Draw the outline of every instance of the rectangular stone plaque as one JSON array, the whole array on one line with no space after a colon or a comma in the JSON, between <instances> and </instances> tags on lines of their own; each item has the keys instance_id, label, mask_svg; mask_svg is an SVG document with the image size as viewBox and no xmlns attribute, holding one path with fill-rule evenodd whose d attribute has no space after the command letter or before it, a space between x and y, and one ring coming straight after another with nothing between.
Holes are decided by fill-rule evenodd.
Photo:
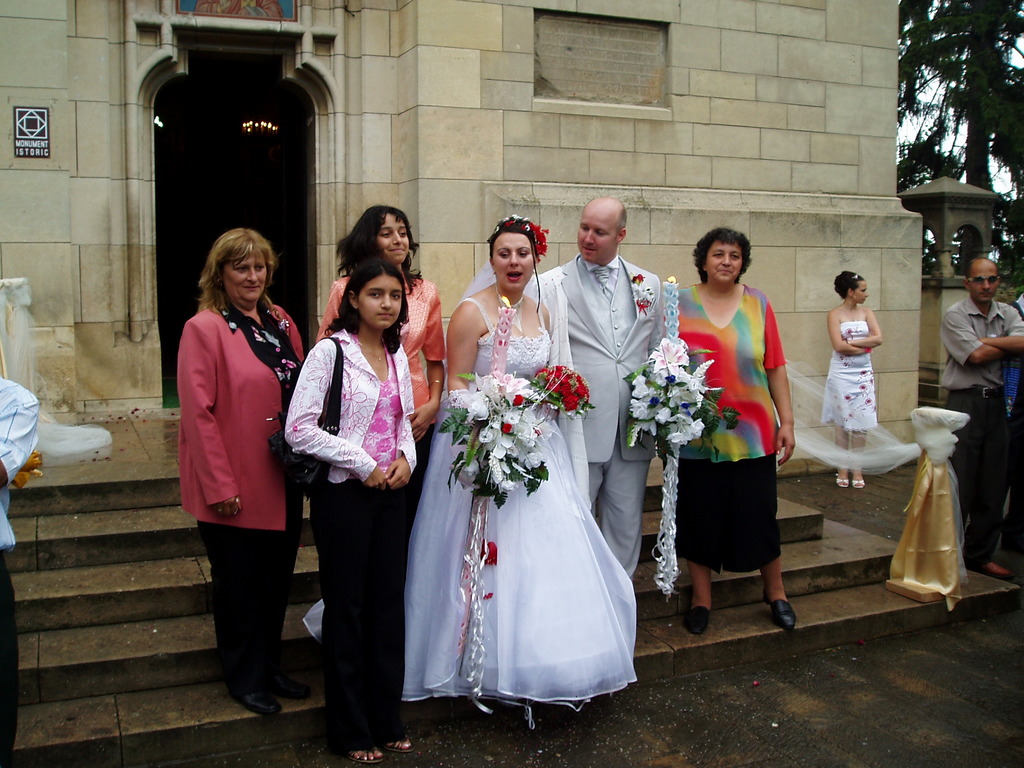
<instances>
[{"instance_id":1,"label":"rectangular stone plaque","mask_svg":"<svg viewBox=\"0 0 1024 768\"><path fill-rule=\"evenodd\" d=\"M535 93L537 97L650 106L663 104L666 75L667 25L587 16L538 12L535 17Z\"/></svg>"}]
</instances>

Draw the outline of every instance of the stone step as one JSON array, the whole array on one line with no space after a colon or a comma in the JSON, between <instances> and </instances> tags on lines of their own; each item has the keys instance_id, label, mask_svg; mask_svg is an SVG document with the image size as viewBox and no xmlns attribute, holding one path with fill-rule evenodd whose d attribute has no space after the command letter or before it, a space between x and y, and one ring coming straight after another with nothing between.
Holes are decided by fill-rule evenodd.
<instances>
[{"instance_id":1,"label":"stone step","mask_svg":"<svg viewBox=\"0 0 1024 768\"><path fill-rule=\"evenodd\" d=\"M12 523L18 544L6 557L10 572L19 572L203 556L205 552L194 518L177 506L88 512L13 519ZM307 521L301 539L302 545L313 545L313 538Z\"/></svg>"},{"instance_id":2,"label":"stone step","mask_svg":"<svg viewBox=\"0 0 1024 768\"><path fill-rule=\"evenodd\" d=\"M212 681L219 678L219 663L216 657L212 619L209 613L22 634L21 697L25 703ZM826 539L784 545L787 587L792 596L885 580L893 545L886 540L836 524L828 524ZM642 566L634 580L641 621L680 613L689 606L689 584L685 572L679 580L679 593L666 600L653 585L651 566ZM284 633L286 669L300 669L317 664L318 650L300 622L308 603L304 602L290 609ZM757 574L725 574L715 582L716 605L723 607L756 601L760 596L760 580Z\"/></svg>"},{"instance_id":3,"label":"stone step","mask_svg":"<svg viewBox=\"0 0 1024 768\"><path fill-rule=\"evenodd\" d=\"M19 768L117 768L124 766L145 766L208 755L217 755L317 737L323 733L323 698L320 672L310 670L293 676L314 688L310 698L302 701L281 700L283 710L271 719L247 711L231 699L222 683L208 683L39 704L19 708L19 726L15 760Z\"/></svg>"},{"instance_id":4,"label":"stone step","mask_svg":"<svg viewBox=\"0 0 1024 768\"><path fill-rule=\"evenodd\" d=\"M201 556L204 550L194 519L178 506L157 507L17 518L12 521L17 541L10 564L10 571L45 570Z\"/></svg>"},{"instance_id":5,"label":"stone step","mask_svg":"<svg viewBox=\"0 0 1024 768\"><path fill-rule=\"evenodd\" d=\"M209 564L205 557L185 557L160 560L15 573L11 575L17 597L19 632L23 633L149 620L207 613L209 606ZM315 548L301 547L298 554L292 588L292 599L297 602L312 602L319 598L319 591Z\"/></svg>"},{"instance_id":6,"label":"stone step","mask_svg":"<svg viewBox=\"0 0 1024 768\"><path fill-rule=\"evenodd\" d=\"M201 556L204 552L193 518L176 505L145 508L122 509L14 518L12 522L18 544L6 557L10 572L18 572ZM820 537L824 518L822 514L805 506L780 500L778 517L783 542L800 541ZM643 531L641 561L650 561L660 525L661 511L644 512L642 520ZM303 535L303 545L312 545L312 535L307 525Z\"/></svg>"},{"instance_id":7,"label":"stone step","mask_svg":"<svg viewBox=\"0 0 1024 768\"><path fill-rule=\"evenodd\" d=\"M787 594L797 595L884 581L888 577L890 560L895 550L895 542L837 523L825 521L822 527L822 538L783 543L782 556ZM655 563L640 563L633 580L637 596L638 618L642 620L683 614L689 607L691 589L685 563L680 561L680 575L676 584L677 594L666 597L654 585ZM762 588L760 576L756 573L745 574L724 572L713 576L713 589L715 604L722 607L760 601Z\"/></svg>"},{"instance_id":8,"label":"stone step","mask_svg":"<svg viewBox=\"0 0 1024 768\"><path fill-rule=\"evenodd\" d=\"M16 572L200 556L204 551L192 517L183 511L179 505L169 505L56 514L23 516L12 520L18 545L6 555L9 571ZM783 542L798 541L820 537L823 518L821 512L780 499L778 516ZM641 561L650 561L660 525L661 511L657 510L643 513ZM312 538L307 526L302 543L312 545Z\"/></svg>"},{"instance_id":9,"label":"stone step","mask_svg":"<svg viewBox=\"0 0 1024 768\"><path fill-rule=\"evenodd\" d=\"M79 768L113 768L159 764L313 738L323 735L322 686L317 669L295 672L295 678L312 685L313 695L306 701L282 701L283 711L269 720L247 712L230 699L222 683L212 682L22 706L16 759L19 768ZM636 668L640 681L656 680L745 663L770 660L1018 609L1020 587L973 574L961 601L954 611L947 613L943 602L920 604L889 592L879 583L795 596L793 602L800 621L795 632L784 632L771 624L767 607L759 602L715 607L708 632L700 636L689 635L678 617L645 620L638 629ZM430 727L455 712L472 712L472 707L434 701L403 704L403 716L415 738L417 728Z\"/></svg>"},{"instance_id":10,"label":"stone step","mask_svg":"<svg viewBox=\"0 0 1024 768\"><path fill-rule=\"evenodd\" d=\"M19 667L20 701L22 705L215 681L223 677L216 651L213 618L211 614L196 615L26 634L19 637L20 662ZM319 646L306 630L301 620L312 603L302 603L289 606L283 633L282 663L287 670L309 669L320 665Z\"/></svg>"},{"instance_id":11,"label":"stone step","mask_svg":"<svg viewBox=\"0 0 1024 768\"><path fill-rule=\"evenodd\" d=\"M56 519L18 520L18 525L37 525L36 540L29 540L25 548L34 555L27 556L54 566L51 570L29 570L23 561L12 559L20 567L11 575L19 599L18 620L21 633L147 620L203 613L208 605L208 562L199 554L159 559L176 551L175 547L202 551L194 539L194 527L189 516L170 506L151 510L86 513ZM783 505L779 518L784 541L800 540L809 531L821 526L820 515L797 505ZM304 601L317 599L315 548L302 546L296 567L295 600ZM642 564L637 572L641 583L652 584L653 565ZM99 565L76 565L72 563L118 558L123 545L124 561ZM165 517L172 527L159 530L156 519ZM307 527L304 542L312 540Z\"/></svg>"},{"instance_id":12,"label":"stone step","mask_svg":"<svg viewBox=\"0 0 1024 768\"><path fill-rule=\"evenodd\" d=\"M1017 610L1020 606L1020 586L971 573L969 582L963 587L963 598L952 611L947 612L945 602L919 603L890 592L880 583L791 596L798 623L796 631L786 632L772 625L769 608L761 602L719 607L717 594L708 629L703 635L690 635L679 617L653 619L640 622L635 657L637 673L641 679L655 679L679 676L701 671L782 658L824 649ZM787 589L791 583L787 572Z\"/></svg>"},{"instance_id":13,"label":"stone step","mask_svg":"<svg viewBox=\"0 0 1024 768\"><path fill-rule=\"evenodd\" d=\"M176 464L163 462L156 465L145 464L137 468L137 478L132 476L95 480L86 474L90 466L59 467L53 470L44 470L44 477L29 483L25 488L17 490L10 511L12 517L30 517L52 515L62 515L109 510L170 506L180 505L180 490Z\"/></svg>"}]
</instances>

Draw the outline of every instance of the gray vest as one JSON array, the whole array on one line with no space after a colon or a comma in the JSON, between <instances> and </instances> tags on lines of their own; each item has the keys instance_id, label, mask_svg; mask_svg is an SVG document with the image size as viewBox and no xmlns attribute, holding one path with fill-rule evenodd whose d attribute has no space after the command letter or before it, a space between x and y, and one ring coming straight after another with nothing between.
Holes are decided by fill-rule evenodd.
<instances>
[{"instance_id":1,"label":"gray vest","mask_svg":"<svg viewBox=\"0 0 1024 768\"><path fill-rule=\"evenodd\" d=\"M633 298L629 275L622 260L616 257L619 261L614 292L610 299L605 295L595 277L590 273L582 259L578 262L581 283L587 295L587 301L597 310L596 315L610 317L610 322L601 325L605 340L617 351L621 350L636 320L636 306Z\"/></svg>"}]
</instances>

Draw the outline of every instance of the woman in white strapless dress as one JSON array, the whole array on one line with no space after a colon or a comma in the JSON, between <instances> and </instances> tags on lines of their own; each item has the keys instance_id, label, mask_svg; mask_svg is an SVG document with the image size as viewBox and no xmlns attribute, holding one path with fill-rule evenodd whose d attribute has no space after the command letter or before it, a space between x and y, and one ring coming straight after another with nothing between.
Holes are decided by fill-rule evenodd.
<instances>
[{"instance_id":1,"label":"woman in white strapless dress","mask_svg":"<svg viewBox=\"0 0 1024 768\"><path fill-rule=\"evenodd\" d=\"M843 303L829 312L827 318L829 335L833 350L825 390L821 421L836 426L836 442L839 447L851 452L851 466L838 468L836 480L838 486L844 488L850 485L851 470L853 488L865 488L865 481L855 453L866 444L866 431L877 426L877 407L870 351L882 344L882 335L872 310L863 305L868 295L866 281L856 273L845 270L834 279L835 290L843 299Z\"/></svg>"},{"instance_id":2,"label":"woman in white strapless dress","mask_svg":"<svg viewBox=\"0 0 1024 768\"><path fill-rule=\"evenodd\" d=\"M483 683L478 697L464 674L462 655L468 607L460 585L473 494L457 481L449 485L450 457L454 456L449 434L438 434L412 534L406 588L406 669L403 699L415 700L438 696L468 696L526 705L536 701L579 705L594 696L621 689L636 679L633 668L636 610L632 582L609 550L577 486L563 436L553 422L543 450L550 477L529 497L521 486L511 492L502 508L490 504L484 541L497 545L483 570ZM489 242L496 283L469 297L453 312L448 331L449 390L472 387L459 373L489 374L500 293L518 309L508 349L507 372L528 379L552 361L549 312L523 293L534 274L537 247L535 226L518 216L501 220Z\"/></svg>"}]
</instances>

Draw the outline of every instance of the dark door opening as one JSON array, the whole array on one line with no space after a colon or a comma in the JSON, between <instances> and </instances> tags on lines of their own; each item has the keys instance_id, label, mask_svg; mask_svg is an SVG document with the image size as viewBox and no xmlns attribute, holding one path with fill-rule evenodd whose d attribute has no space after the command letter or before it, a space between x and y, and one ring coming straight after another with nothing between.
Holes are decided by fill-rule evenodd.
<instances>
[{"instance_id":1,"label":"dark door opening","mask_svg":"<svg viewBox=\"0 0 1024 768\"><path fill-rule=\"evenodd\" d=\"M280 58L227 59L193 52L190 56L189 75L162 88L155 101L155 141L157 293L165 408L178 405L175 383L178 346L183 325L196 312L199 276L210 246L221 233L238 226L256 229L270 241L281 258L269 295L295 319L305 337L307 310L307 183L306 108L280 81Z\"/></svg>"}]
</instances>

